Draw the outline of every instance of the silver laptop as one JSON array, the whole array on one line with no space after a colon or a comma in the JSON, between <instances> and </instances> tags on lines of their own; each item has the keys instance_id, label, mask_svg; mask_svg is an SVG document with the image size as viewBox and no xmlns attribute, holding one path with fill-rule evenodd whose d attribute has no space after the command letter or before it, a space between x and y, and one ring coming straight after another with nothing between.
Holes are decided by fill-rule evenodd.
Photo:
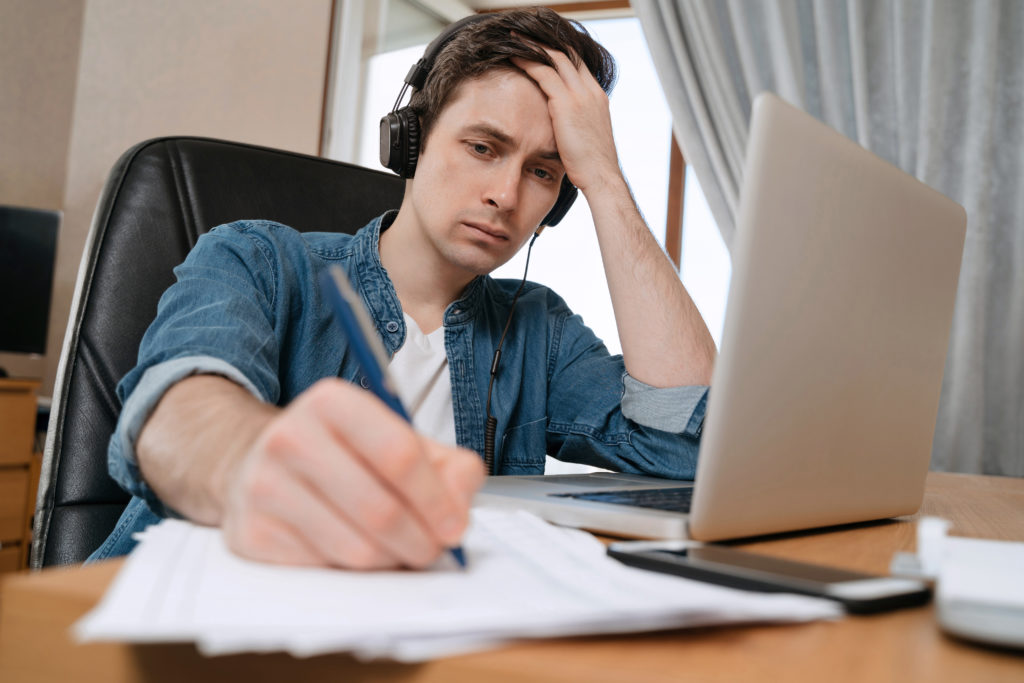
<instances>
[{"instance_id":1,"label":"silver laptop","mask_svg":"<svg viewBox=\"0 0 1024 683\"><path fill-rule=\"evenodd\" d=\"M754 103L733 255L733 271L720 353L714 371L695 484L622 474L491 477L478 495L477 505L528 509L553 522L627 537L720 540L914 514L923 499L967 223L962 207L771 94L764 93ZM660 501L624 504L633 489ZM689 510L677 497L693 494Z\"/></svg>"}]
</instances>

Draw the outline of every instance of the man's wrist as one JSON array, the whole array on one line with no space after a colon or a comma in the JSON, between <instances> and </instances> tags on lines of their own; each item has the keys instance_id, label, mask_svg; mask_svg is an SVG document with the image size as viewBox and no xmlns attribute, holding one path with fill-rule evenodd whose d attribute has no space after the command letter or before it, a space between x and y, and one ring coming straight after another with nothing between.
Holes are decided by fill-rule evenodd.
<instances>
[{"instance_id":1,"label":"man's wrist","mask_svg":"<svg viewBox=\"0 0 1024 683\"><path fill-rule=\"evenodd\" d=\"M226 501L227 483L234 474L235 464L240 463L277 408L263 402L239 384L222 376L212 375L195 375L182 380L168 389L139 434L137 451L141 478L162 502L193 521L214 525L220 522Z\"/></svg>"},{"instance_id":2,"label":"man's wrist","mask_svg":"<svg viewBox=\"0 0 1024 683\"><path fill-rule=\"evenodd\" d=\"M611 198L626 196L632 203L632 196L628 184L619 167L615 166L602 171L595 172L578 186L590 205Z\"/></svg>"},{"instance_id":3,"label":"man's wrist","mask_svg":"<svg viewBox=\"0 0 1024 683\"><path fill-rule=\"evenodd\" d=\"M235 436L230 439L230 445L225 455L214 464L206 483L208 487L208 496L215 504L215 523L219 525L223 520L228 503L232 485L238 481L248 456L259 440L270 423L280 412L280 408L263 403L254 406L252 411L245 410L239 415L240 423L236 425Z\"/></svg>"}]
</instances>

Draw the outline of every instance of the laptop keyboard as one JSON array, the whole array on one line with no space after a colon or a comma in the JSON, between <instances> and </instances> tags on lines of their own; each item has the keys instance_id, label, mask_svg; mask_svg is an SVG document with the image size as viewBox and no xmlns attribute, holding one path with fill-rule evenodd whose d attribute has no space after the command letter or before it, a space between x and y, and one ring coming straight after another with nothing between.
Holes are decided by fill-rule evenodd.
<instances>
[{"instance_id":1,"label":"laptop keyboard","mask_svg":"<svg viewBox=\"0 0 1024 683\"><path fill-rule=\"evenodd\" d=\"M556 497L563 497L605 503L625 505L683 513L689 512L692 499L693 486L674 488L642 489L549 494Z\"/></svg>"}]
</instances>

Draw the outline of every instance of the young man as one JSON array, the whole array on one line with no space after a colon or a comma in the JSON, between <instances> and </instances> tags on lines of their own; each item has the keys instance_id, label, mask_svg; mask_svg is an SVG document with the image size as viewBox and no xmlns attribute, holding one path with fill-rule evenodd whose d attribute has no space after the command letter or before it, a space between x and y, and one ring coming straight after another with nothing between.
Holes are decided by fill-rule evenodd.
<instances>
[{"instance_id":1,"label":"young man","mask_svg":"<svg viewBox=\"0 0 1024 683\"><path fill-rule=\"evenodd\" d=\"M124 407L109 453L111 473L134 497L116 530L93 557L127 553L132 532L171 513L223 528L229 546L246 557L275 562L367 569L427 565L464 533L471 499L482 481L485 407L497 417L496 473L542 473L545 452L565 460L676 478L692 477L715 348L703 321L634 205L614 148L606 93L615 78L612 58L580 28L546 9L500 13L461 29L443 49L410 106L418 115L423 144L400 209L374 219L356 235L298 233L282 225L247 220L216 228L200 239L161 301L157 317L141 345L138 365L118 387ZM518 282L496 281L486 275L521 249L554 205L565 174L591 206L624 353L615 358L551 290L529 283L515 305L493 394L487 400L491 360L510 313ZM359 370L316 283L329 264L341 264L368 307L392 359L391 368L417 429L412 429L358 384Z\"/></svg>"}]
</instances>

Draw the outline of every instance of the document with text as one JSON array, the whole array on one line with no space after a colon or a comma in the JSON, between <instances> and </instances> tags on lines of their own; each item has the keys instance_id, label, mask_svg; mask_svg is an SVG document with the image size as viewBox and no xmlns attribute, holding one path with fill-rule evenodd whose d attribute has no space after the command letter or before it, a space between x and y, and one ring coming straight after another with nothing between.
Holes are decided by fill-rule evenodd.
<instances>
[{"instance_id":1,"label":"document with text","mask_svg":"<svg viewBox=\"0 0 1024 683\"><path fill-rule=\"evenodd\" d=\"M171 519L147 529L99 605L73 627L80 641L193 642L204 655L282 651L301 657L343 651L364 659L385 658L413 662L492 648L516 640L758 622L798 622L842 616L842 608L832 601L795 595L751 593L626 567L606 556L603 544L585 532L553 526L528 513L476 508L463 544L469 568L461 571L447 554L425 571L362 572L277 566L244 560L228 551L218 530Z\"/></svg>"}]
</instances>

